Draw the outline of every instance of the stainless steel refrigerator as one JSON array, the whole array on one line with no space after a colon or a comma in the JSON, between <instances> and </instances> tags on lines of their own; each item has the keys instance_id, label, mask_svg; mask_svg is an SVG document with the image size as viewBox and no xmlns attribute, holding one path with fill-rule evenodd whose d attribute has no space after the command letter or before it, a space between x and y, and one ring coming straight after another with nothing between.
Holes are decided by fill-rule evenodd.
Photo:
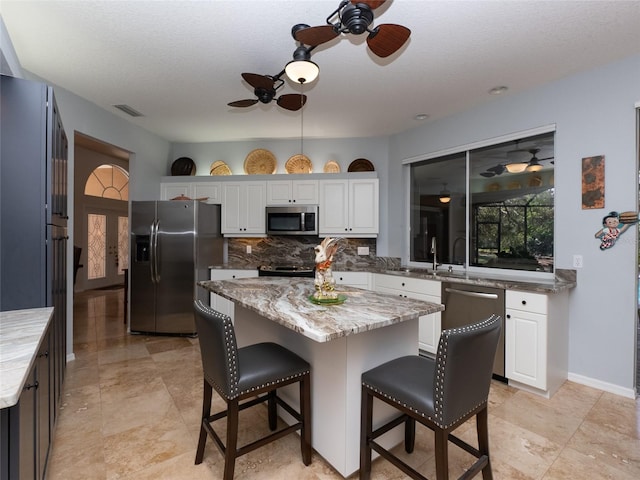
<instances>
[{"instance_id":1,"label":"stainless steel refrigerator","mask_svg":"<svg viewBox=\"0 0 640 480\"><path fill-rule=\"evenodd\" d=\"M130 285L130 332L137 333L192 335L196 333L193 310L194 298L208 302L208 292L197 286L197 281L209 279L209 266L223 262L223 238L220 232L221 212L220 205L208 204L197 201L149 201L145 202L132 202L131 214Z\"/></svg>"}]
</instances>

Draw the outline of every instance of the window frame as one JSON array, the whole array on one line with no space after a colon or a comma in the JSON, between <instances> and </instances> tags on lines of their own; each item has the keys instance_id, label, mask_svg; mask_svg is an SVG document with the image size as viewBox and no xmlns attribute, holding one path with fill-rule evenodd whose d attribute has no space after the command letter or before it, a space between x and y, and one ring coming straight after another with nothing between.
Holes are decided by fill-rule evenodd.
<instances>
[{"instance_id":1,"label":"window frame","mask_svg":"<svg viewBox=\"0 0 640 480\"><path fill-rule=\"evenodd\" d=\"M402 258L402 264L412 268L430 268L427 262L410 261L411 255L410 229L411 221L411 164L450 155L465 153L466 165L465 179L466 193L465 204L466 228L466 239L471 235L469 221L471 213L470 171L469 164L471 151L477 149L538 135L550 133L557 134L556 123L515 132L470 143L409 157L402 160L404 192L405 223ZM500 268L493 268L474 266L465 265L443 264L439 267L445 270L450 267L454 272L472 274L480 276L508 276L516 278L533 278L543 280L551 280L555 278L556 261L554 255L554 264L551 272L546 272ZM469 243L468 240L465 244L465 260L469 260ZM556 218L554 214L554 237L556 230Z\"/></svg>"}]
</instances>

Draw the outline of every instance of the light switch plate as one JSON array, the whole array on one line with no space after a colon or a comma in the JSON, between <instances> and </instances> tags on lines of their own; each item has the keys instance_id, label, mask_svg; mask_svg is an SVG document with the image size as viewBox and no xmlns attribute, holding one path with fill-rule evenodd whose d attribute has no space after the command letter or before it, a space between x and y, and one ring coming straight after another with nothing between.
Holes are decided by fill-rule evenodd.
<instances>
[{"instance_id":1,"label":"light switch plate","mask_svg":"<svg viewBox=\"0 0 640 480\"><path fill-rule=\"evenodd\" d=\"M252 253L252 249L251 245L247 245L246 248L246 252L247 254L251 254Z\"/></svg>"},{"instance_id":2,"label":"light switch plate","mask_svg":"<svg viewBox=\"0 0 640 480\"><path fill-rule=\"evenodd\" d=\"M357 254L360 255L369 255L369 247L364 246L366 247L357 247Z\"/></svg>"}]
</instances>

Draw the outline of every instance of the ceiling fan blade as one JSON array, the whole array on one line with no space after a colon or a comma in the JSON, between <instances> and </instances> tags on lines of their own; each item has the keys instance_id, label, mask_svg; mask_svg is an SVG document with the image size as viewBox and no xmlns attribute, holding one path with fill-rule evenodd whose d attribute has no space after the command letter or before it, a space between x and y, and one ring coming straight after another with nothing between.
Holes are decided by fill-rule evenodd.
<instances>
[{"instance_id":1,"label":"ceiling fan blade","mask_svg":"<svg viewBox=\"0 0 640 480\"><path fill-rule=\"evenodd\" d=\"M339 33L332 25L322 25L324 26L309 27L298 30L294 35L294 39L305 45L312 46L314 47L338 37Z\"/></svg>"},{"instance_id":2,"label":"ceiling fan blade","mask_svg":"<svg viewBox=\"0 0 640 480\"><path fill-rule=\"evenodd\" d=\"M302 107L306 102L307 98L306 95L300 94L285 94L280 96L277 100L277 105L287 110L296 111L302 108Z\"/></svg>"},{"instance_id":3,"label":"ceiling fan blade","mask_svg":"<svg viewBox=\"0 0 640 480\"><path fill-rule=\"evenodd\" d=\"M228 106L235 107L248 107L258 103L258 99L243 99L245 100L240 100L228 103Z\"/></svg>"},{"instance_id":4,"label":"ceiling fan blade","mask_svg":"<svg viewBox=\"0 0 640 480\"><path fill-rule=\"evenodd\" d=\"M487 169L489 172L493 172L496 175L500 175L505 171L505 167L501 164L496 165Z\"/></svg>"},{"instance_id":5,"label":"ceiling fan blade","mask_svg":"<svg viewBox=\"0 0 640 480\"><path fill-rule=\"evenodd\" d=\"M496 175L492 172L481 172L480 175L487 178L491 178L492 177Z\"/></svg>"},{"instance_id":6,"label":"ceiling fan blade","mask_svg":"<svg viewBox=\"0 0 640 480\"><path fill-rule=\"evenodd\" d=\"M351 3L355 5L355 4L360 3L366 4L370 8L373 10L379 7L384 4L387 0L351 0Z\"/></svg>"},{"instance_id":7,"label":"ceiling fan blade","mask_svg":"<svg viewBox=\"0 0 640 480\"><path fill-rule=\"evenodd\" d=\"M410 29L401 25L393 24L384 24L375 28L371 34L367 37L367 43L372 52L376 55L383 58L388 57L402 47L409 38L411 33Z\"/></svg>"},{"instance_id":8,"label":"ceiling fan blade","mask_svg":"<svg viewBox=\"0 0 640 480\"><path fill-rule=\"evenodd\" d=\"M243 79L253 87L256 88L261 88L267 90L273 89L275 81L271 77L263 75L251 73L242 73L241 75Z\"/></svg>"}]
</instances>

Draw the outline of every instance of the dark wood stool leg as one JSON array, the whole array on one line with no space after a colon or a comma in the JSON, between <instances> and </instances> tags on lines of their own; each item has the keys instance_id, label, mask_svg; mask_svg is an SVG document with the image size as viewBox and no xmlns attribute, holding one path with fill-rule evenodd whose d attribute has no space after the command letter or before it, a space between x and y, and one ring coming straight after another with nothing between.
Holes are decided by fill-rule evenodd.
<instances>
[{"instance_id":1,"label":"dark wood stool leg","mask_svg":"<svg viewBox=\"0 0 640 480\"><path fill-rule=\"evenodd\" d=\"M311 444L311 396L310 375L305 375L300 382L300 412L302 420L302 425L300 434L301 440L301 448L303 463L307 466L311 464L312 451Z\"/></svg>"},{"instance_id":2,"label":"dark wood stool leg","mask_svg":"<svg viewBox=\"0 0 640 480\"><path fill-rule=\"evenodd\" d=\"M415 435L416 423L414 418L408 417L405 423L405 450L407 453L411 453L414 451L415 443Z\"/></svg>"},{"instance_id":3,"label":"dark wood stool leg","mask_svg":"<svg viewBox=\"0 0 640 480\"><path fill-rule=\"evenodd\" d=\"M268 417L269 427L271 431L275 431L277 427L277 409L276 394L277 390L273 390L268 393Z\"/></svg>"},{"instance_id":4,"label":"dark wood stool leg","mask_svg":"<svg viewBox=\"0 0 640 480\"><path fill-rule=\"evenodd\" d=\"M239 416L239 401L237 398L227 403L227 439L225 451L225 462L223 480L233 480L235 465L235 461L237 453L237 447Z\"/></svg>"},{"instance_id":5,"label":"dark wood stool leg","mask_svg":"<svg viewBox=\"0 0 640 480\"><path fill-rule=\"evenodd\" d=\"M479 452L483 455L487 455L487 465L482 469L483 480L493 480L489 451L488 421L488 411L486 407L476 415L477 434L478 438Z\"/></svg>"},{"instance_id":6,"label":"dark wood stool leg","mask_svg":"<svg viewBox=\"0 0 640 480\"><path fill-rule=\"evenodd\" d=\"M202 463L205 446L207 438L207 431L204 425L210 415L212 396L212 387L204 380L203 396L202 415L201 424L196 456L195 460L195 464L199 464Z\"/></svg>"},{"instance_id":7,"label":"dark wood stool leg","mask_svg":"<svg viewBox=\"0 0 640 480\"><path fill-rule=\"evenodd\" d=\"M448 469L448 432L437 427L434 432L435 434L435 448L436 470L436 480L449 480Z\"/></svg>"},{"instance_id":8,"label":"dark wood stool leg","mask_svg":"<svg viewBox=\"0 0 640 480\"><path fill-rule=\"evenodd\" d=\"M369 480L371 471L371 460L372 452L370 444L368 440L371 437L372 429L373 397L364 385L361 392L361 426L360 449L360 465L359 480Z\"/></svg>"}]
</instances>

